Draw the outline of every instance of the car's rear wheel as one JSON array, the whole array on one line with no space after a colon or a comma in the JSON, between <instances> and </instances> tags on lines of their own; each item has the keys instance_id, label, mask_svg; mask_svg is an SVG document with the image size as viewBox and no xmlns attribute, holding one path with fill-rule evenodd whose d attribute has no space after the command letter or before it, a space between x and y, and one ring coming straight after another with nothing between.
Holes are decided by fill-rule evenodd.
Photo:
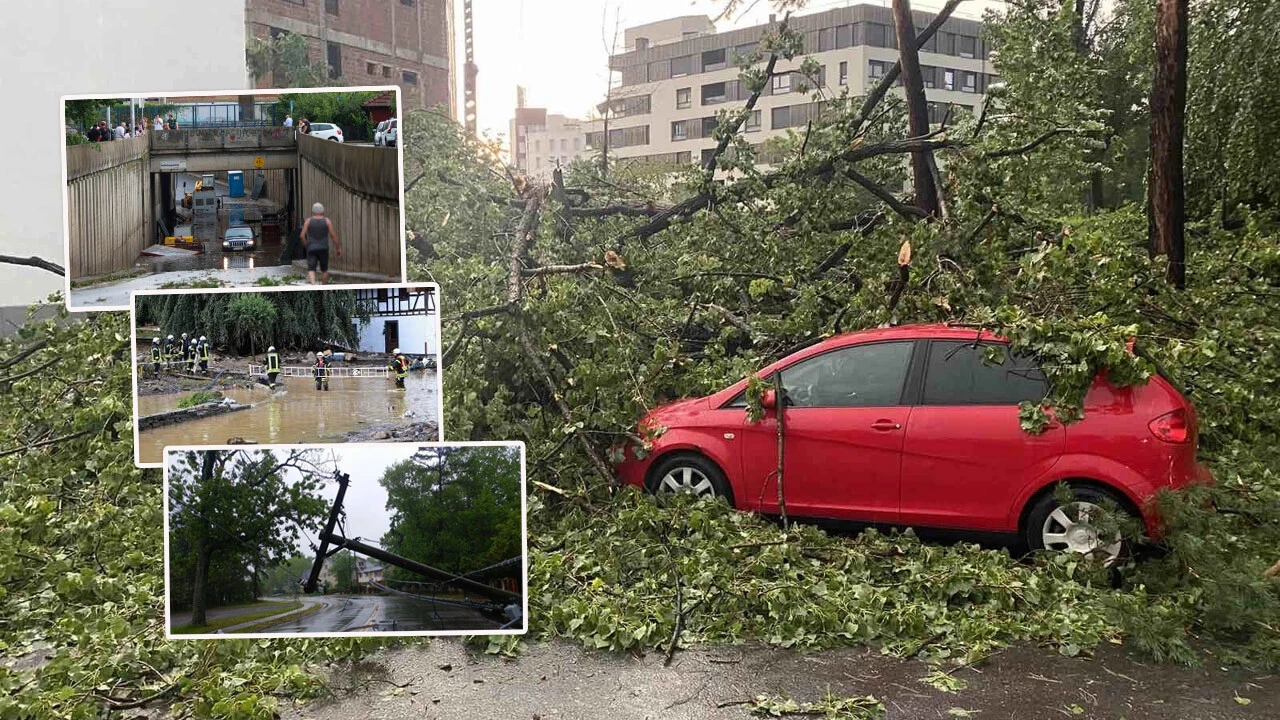
<instances>
[{"instance_id":1,"label":"car's rear wheel","mask_svg":"<svg viewBox=\"0 0 1280 720\"><path fill-rule=\"evenodd\" d=\"M700 455L684 453L670 456L660 461L654 469L650 477L649 490L656 494L691 494L699 497L721 499L733 505L732 494L727 481L720 469L711 461Z\"/></svg>"},{"instance_id":2,"label":"car's rear wheel","mask_svg":"<svg viewBox=\"0 0 1280 720\"><path fill-rule=\"evenodd\" d=\"M1126 542L1119 526L1133 519L1134 515L1123 498L1109 490L1087 485L1075 485L1070 488L1070 499L1064 498L1052 491L1044 494L1031 507L1023 530L1024 540L1028 549L1070 552L1098 557L1107 563L1113 563L1126 553Z\"/></svg>"}]
</instances>

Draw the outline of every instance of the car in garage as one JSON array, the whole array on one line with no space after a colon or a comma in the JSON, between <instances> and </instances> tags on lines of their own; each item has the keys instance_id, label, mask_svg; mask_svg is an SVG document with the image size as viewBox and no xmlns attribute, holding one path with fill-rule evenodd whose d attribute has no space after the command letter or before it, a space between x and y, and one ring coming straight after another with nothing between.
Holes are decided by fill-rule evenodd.
<instances>
[{"instance_id":1,"label":"car in garage","mask_svg":"<svg viewBox=\"0 0 1280 720\"><path fill-rule=\"evenodd\" d=\"M223 251L254 250L257 244L257 238L252 228L246 225L233 225L226 230L221 244Z\"/></svg>"},{"instance_id":2,"label":"car in garage","mask_svg":"<svg viewBox=\"0 0 1280 720\"><path fill-rule=\"evenodd\" d=\"M783 415L783 477L787 515L818 520L957 531L1027 548L1120 554L1121 540L1096 529L1104 508L1114 508L1141 520L1149 536L1159 536L1159 520L1150 502L1159 490L1214 480L1198 461L1195 407L1166 379L1156 374L1140 386L1116 387L1100 372L1084 399L1084 419L1066 426L1055 419L1039 434L1021 429L1020 402L1042 402L1049 386L1034 360L1011 354L1005 341L987 332L944 325L916 325L841 334L797 352L761 370L762 379L780 372L781 400L768 388L763 394L764 417L754 423L747 418L746 378L710 396L683 400L654 409L639 422L638 432L652 441L646 453L629 444L616 471L624 482L656 492L681 492L723 499L738 509L773 515L781 513L776 488L779 410ZM1063 483L1072 489L1068 495L1054 491Z\"/></svg>"},{"instance_id":3,"label":"car in garage","mask_svg":"<svg viewBox=\"0 0 1280 720\"><path fill-rule=\"evenodd\" d=\"M329 123L310 123L310 135L316 138L339 142L343 142L343 136L341 128L335 124Z\"/></svg>"}]
</instances>

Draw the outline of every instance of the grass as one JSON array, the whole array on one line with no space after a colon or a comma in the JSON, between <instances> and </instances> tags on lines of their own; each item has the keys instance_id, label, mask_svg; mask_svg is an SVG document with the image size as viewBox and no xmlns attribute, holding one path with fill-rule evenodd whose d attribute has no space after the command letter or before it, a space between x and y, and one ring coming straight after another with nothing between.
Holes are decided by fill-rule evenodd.
<instances>
[{"instance_id":1,"label":"grass","mask_svg":"<svg viewBox=\"0 0 1280 720\"><path fill-rule=\"evenodd\" d=\"M176 280L163 283L159 289L188 289L211 288L218 288L224 286L224 281L209 277L190 280Z\"/></svg>"},{"instance_id":2,"label":"grass","mask_svg":"<svg viewBox=\"0 0 1280 720\"><path fill-rule=\"evenodd\" d=\"M255 286L272 287L297 284L305 280L303 276L295 274L290 274L280 278L276 278L269 276L264 276L257 279L254 283Z\"/></svg>"},{"instance_id":3,"label":"grass","mask_svg":"<svg viewBox=\"0 0 1280 720\"><path fill-rule=\"evenodd\" d=\"M302 607L303 603L299 601L293 601L288 603L272 602L261 602L222 607L216 609L242 609L251 610L258 607L258 610L244 613L212 621L203 626L197 627L189 623L175 627L171 630L171 634L193 634L212 633L225 628L247 622L268 618L295 610Z\"/></svg>"},{"instance_id":4,"label":"grass","mask_svg":"<svg viewBox=\"0 0 1280 720\"><path fill-rule=\"evenodd\" d=\"M222 399L222 394L218 392L201 390L192 393L178 402L177 408L186 408L217 401Z\"/></svg>"},{"instance_id":5,"label":"grass","mask_svg":"<svg viewBox=\"0 0 1280 720\"><path fill-rule=\"evenodd\" d=\"M76 280L75 278L71 282L71 288L75 289L88 287L141 276L148 274L147 269L137 268L111 273L101 276Z\"/></svg>"},{"instance_id":6,"label":"grass","mask_svg":"<svg viewBox=\"0 0 1280 720\"><path fill-rule=\"evenodd\" d=\"M237 633L254 633L264 631L277 624L276 616L272 617L248 627L235 631ZM324 603L313 603L308 607L302 611L290 616L289 621L317 612L326 606Z\"/></svg>"}]
</instances>

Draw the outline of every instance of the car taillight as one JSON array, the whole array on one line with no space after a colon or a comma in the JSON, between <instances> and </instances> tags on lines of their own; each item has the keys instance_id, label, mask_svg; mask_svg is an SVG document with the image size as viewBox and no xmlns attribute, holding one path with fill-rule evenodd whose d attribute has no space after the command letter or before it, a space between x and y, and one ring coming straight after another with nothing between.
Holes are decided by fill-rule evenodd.
<instances>
[{"instance_id":1,"label":"car taillight","mask_svg":"<svg viewBox=\"0 0 1280 720\"><path fill-rule=\"evenodd\" d=\"M337 127L336 131L338 135L341 135L342 133L341 129Z\"/></svg>"},{"instance_id":2,"label":"car taillight","mask_svg":"<svg viewBox=\"0 0 1280 720\"><path fill-rule=\"evenodd\" d=\"M1186 409L1180 408L1156 418L1149 423L1149 429L1155 437L1165 442L1182 444L1190 441L1192 437L1192 431Z\"/></svg>"}]
</instances>

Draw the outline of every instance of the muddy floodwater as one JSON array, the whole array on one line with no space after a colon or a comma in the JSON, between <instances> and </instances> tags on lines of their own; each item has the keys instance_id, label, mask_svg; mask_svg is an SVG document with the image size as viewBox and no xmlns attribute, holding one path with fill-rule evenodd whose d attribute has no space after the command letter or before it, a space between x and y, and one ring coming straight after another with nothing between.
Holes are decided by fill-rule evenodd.
<instances>
[{"instance_id":1,"label":"muddy floodwater","mask_svg":"<svg viewBox=\"0 0 1280 720\"><path fill-rule=\"evenodd\" d=\"M438 381L435 371L410 372L404 390L396 390L391 378L331 378L329 392L317 392L310 378L280 378L286 392L273 394L264 386L224 389L222 394L244 404L254 404L253 408L146 430L139 434L139 459L146 463L163 462L163 447L177 445L221 445L236 437L264 444L341 442L349 432L363 430L373 426L428 421L438 424ZM189 392L138 396L138 413L140 417L175 408Z\"/></svg>"}]
</instances>

